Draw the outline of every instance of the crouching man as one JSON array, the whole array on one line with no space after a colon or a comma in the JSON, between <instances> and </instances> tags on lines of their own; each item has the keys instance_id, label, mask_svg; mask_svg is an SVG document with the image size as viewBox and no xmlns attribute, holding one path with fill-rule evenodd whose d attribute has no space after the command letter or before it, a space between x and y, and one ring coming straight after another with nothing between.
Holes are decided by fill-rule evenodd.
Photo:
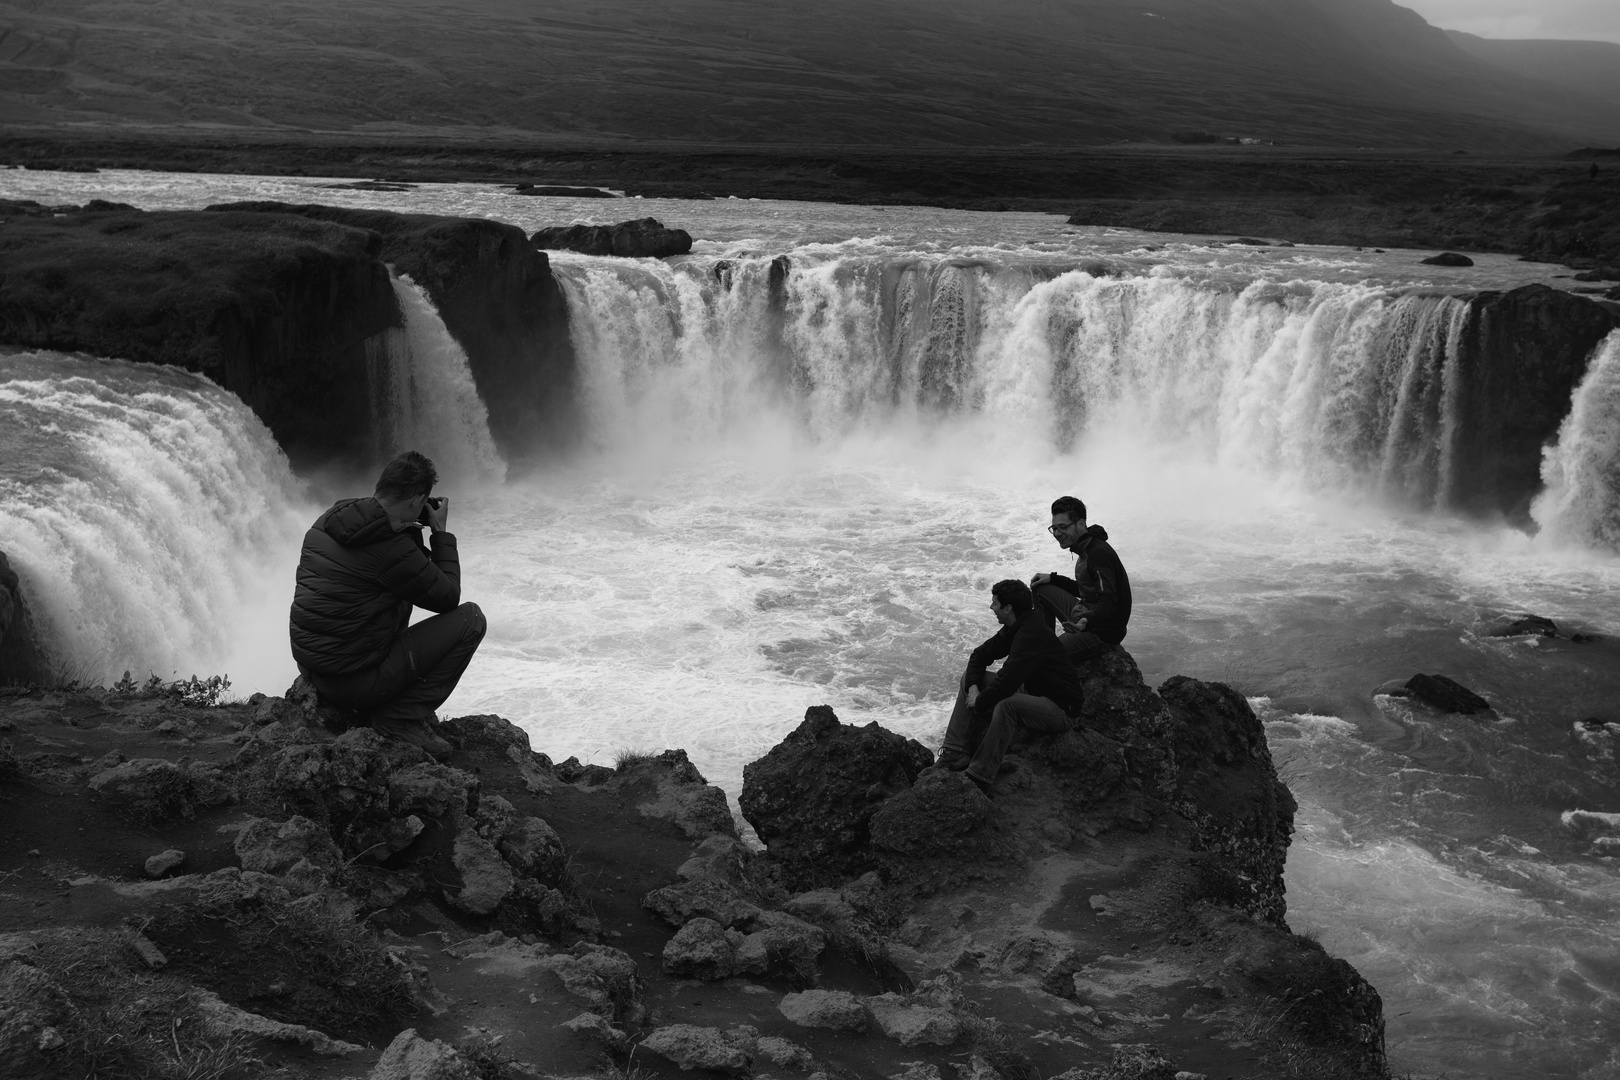
<instances>
[{"instance_id":1,"label":"crouching man","mask_svg":"<svg viewBox=\"0 0 1620 1080\"><path fill-rule=\"evenodd\" d=\"M385 465L372 497L339 500L305 533L290 616L291 649L300 671L327 702L361 712L363 720L382 735L442 755L453 748L432 730L436 710L452 693L486 632L486 620L477 604L461 603L459 563L455 536L447 531L448 498L429 498L438 476L429 458L409 450ZM440 613L410 626L413 606ZM419 529L429 529L431 549L423 545Z\"/></svg>"},{"instance_id":2,"label":"crouching man","mask_svg":"<svg viewBox=\"0 0 1620 1080\"><path fill-rule=\"evenodd\" d=\"M1055 734L1070 730L1077 724L1083 698L1081 682L1067 654L1051 628L1049 616L1036 612L1029 587L1017 580L1003 580L992 587L990 607L1002 629L971 653L942 746L940 763L953 770L966 770L970 779L988 796L1006 751L1022 729ZM992 678L987 674L988 665L999 659L1004 661Z\"/></svg>"}]
</instances>

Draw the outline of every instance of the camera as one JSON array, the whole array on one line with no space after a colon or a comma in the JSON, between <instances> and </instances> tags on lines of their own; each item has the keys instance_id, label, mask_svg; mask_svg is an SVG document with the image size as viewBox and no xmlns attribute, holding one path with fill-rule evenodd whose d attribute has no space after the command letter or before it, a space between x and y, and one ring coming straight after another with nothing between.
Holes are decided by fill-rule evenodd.
<instances>
[{"instance_id":1,"label":"camera","mask_svg":"<svg viewBox=\"0 0 1620 1080\"><path fill-rule=\"evenodd\" d=\"M441 497L429 497L418 517L417 522L425 526L431 524L430 517L430 512L435 511L442 507L445 500Z\"/></svg>"}]
</instances>

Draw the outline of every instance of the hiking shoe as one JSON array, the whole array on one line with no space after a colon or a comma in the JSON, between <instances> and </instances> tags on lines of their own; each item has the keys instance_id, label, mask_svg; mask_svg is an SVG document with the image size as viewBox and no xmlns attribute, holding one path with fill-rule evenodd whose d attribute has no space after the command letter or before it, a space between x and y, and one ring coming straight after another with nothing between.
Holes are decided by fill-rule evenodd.
<instances>
[{"instance_id":1,"label":"hiking shoe","mask_svg":"<svg viewBox=\"0 0 1620 1080\"><path fill-rule=\"evenodd\" d=\"M994 800L993 785L967 773L968 778L981 793L988 799Z\"/></svg>"},{"instance_id":2,"label":"hiking shoe","mask_svg":"<svg viewBox=\"0 0 1620 1080\"><path fill-rule=\"evenodd\" d=\"M433 732L425 719L406 720L389 718L373 719L371 725L378 733L391 740L419 747L435 757L441 757L450 754L454 748L450 743Z\"/></svg>"},{"instance_id":3,"label":"hiking shoe","mask_svg":"<svg viewBox=\"0 0 1620 1080\"><path fill-rule=\"evenodd\" d=\"M964 771L970 763L971 759L967 754L961 751L947 748L942 749L937 760L937 764L956 772Z\"/></svg>"}]
</instances>

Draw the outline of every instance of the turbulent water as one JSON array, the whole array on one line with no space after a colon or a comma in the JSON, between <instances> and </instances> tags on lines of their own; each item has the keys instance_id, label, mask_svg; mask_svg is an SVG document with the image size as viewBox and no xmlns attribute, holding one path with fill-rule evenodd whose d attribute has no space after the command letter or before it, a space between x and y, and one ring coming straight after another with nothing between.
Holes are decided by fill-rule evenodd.
<instances>
[{"instance_id":1,"label":"turbulent water","mask_svg":"<svg viewBox=\"0 0 1620 1080\"><path fill-rule=\"evenodd\" d=\"M555 255L580 360L586 445L568 461L505 481L461 355L418 290L398 283L410 325L377 355L380 414L446 464L468 595L490 614L490 635L449 711L497 711L524 724L544 751L609 764L618 750L684 746L707 775L736 795L742 769L819 704L938 743L949 689L967 650L994 629L984 596L992 581L1066 565L1042 529L1056 494L1082 495L1125 559L1138 597L1128 644L1151 680L1178 673L1228 681L1251 696L1301 808L1287 872L1290 922L1349 959L1383 992L1395 1069L1500 1077L1620 1077L1613 1032L1620 1029L1620 555L1620 338L1599 347L1545 463L1534 534L1447 515L1455 431L1450 419L1463 291L1543 279L1552 269L1484 256L1472 271L1421 267L1416 253L1232 247L1197 238L1072 229L1053 217L749 202L627 204L522 198L475 185L429 186L398 195L315 189L312 181L121 174L60 177L3 174L0 192L64 202L103 196L154 208L269 197L488 215L530 226L653 214L700 237L692 256L663 263ZM227 663L272 654L271 670L236 685L279 692L292 670L277 651L299 528L318 511L249 413L200 379L113 362L28 354L0 359L8 458L0 546L23 562L61 632L106 666ZM1444 672L1483 692L1498 708L1488 720L1435 715L1375 691L1417 671ZM1488 636L1501 615L1539 612L1596 642ZM115 570L151 563L147 591L127 599Z\"/></svg>"}]
</instances>

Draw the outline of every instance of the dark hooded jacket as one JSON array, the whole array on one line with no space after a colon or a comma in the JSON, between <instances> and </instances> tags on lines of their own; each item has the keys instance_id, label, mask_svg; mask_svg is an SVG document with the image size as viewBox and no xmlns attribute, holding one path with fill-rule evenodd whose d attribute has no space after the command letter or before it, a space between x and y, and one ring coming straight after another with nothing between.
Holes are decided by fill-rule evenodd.
<instances>
[{"instance_id":1,"label":"dark hooded jacket","mask_svg":"<svg viewBox=\"0 0 1620 1080\"><path fill-rule=\"evenodd\" d=\"M968 666L968 681L983 687L973 707L982 720L988 720L997 704L1016 693L1022 692L1051 699L1070 716L1078 716L1083 702L1083 690L1075 669L1051 628L1049 618L1032 610L1010 626L1005 626L971 653ZM988 664L1004 657L1005 662L987 686L982 686Z\"/></svg>"},{"instance_id":2,"label":"dark hooded jacket","mask_svg":"<svg viewBox=\"0 0 1620 1080\"><path fill-rule=\"evenodd\" d=\"M1107 532L1102 526L1094 524L1088 527L1076 551L1075 578L1053 575L1049 582L1077 596L1083 607L1082 613L1087 619L1086 630L1112 644L1118 644L1125 638L1132 602L1129 579L1117 554L1107 542Z\"/></svg>"},{"instance_id":3,"label":"dark hooded jacket","mask_svg":"<svg viewBox=\"0 0 1620 1080\"><path fill-rule=\"evenodd\" d=\"M296 663L319 676L338 677L374 668L386 657L396 638L408 627L413 606L441 613L453 610L460 604L460 575L455 536L447 532L433 533L431 554L423 545L417 528L394 531L385 509L374 497L338 501L309 528L302 547L290 617L291 649Z\"/></svg>"}]
</instances>

